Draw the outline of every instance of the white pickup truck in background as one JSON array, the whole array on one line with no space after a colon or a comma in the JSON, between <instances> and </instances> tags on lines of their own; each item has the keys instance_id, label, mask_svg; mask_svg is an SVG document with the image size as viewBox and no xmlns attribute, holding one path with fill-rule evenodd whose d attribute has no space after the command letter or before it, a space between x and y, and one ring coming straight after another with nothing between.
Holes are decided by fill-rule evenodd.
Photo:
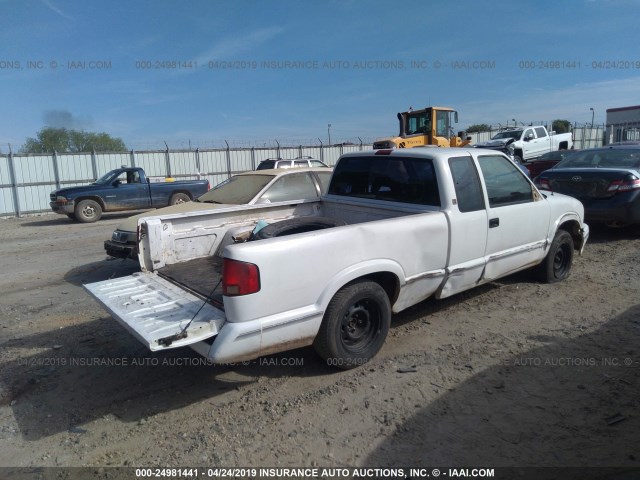
<instances>
[{"instance_id":1,"label":"white pickup truck in background","mask_svg":"<svg viewBox=\"0 0 640 480\"><path fill-rule=\"evenodd\" d=\"M522 163L531 160L551 151L564 150L570 150L573 146L573 139L571 133L558 134L553 131L549 133L545 126L529 126L527 127L515 128L502 131L492 137L490 141L474 144L476 148L492 149L511 154L515 162Z\"/></svg>"},{"instance_id":2,"label":"white pickup truck in background","mask_svg":"<svg viewBox=\"0 0 640 480\"><path fill-rule=\"evenodd\" d=\"M583 220L583 205L573 198L550 192L541 193L511 160L497 152L472 148L418 148L344 154L336 165L327 194L319 200L224 208L210 212L195 212L140 218L139 223L139 261L143 272L84 286L119 322L153 351L188 345L215 363L238 362L311 344L328 363L344 369L364 364L381 349L389 329L391 316L431 296L443 298L524 269L535 267L542 281L555 282L569 276L574 250L581 252L590 232Z\"/></svg>"}]
</instances>

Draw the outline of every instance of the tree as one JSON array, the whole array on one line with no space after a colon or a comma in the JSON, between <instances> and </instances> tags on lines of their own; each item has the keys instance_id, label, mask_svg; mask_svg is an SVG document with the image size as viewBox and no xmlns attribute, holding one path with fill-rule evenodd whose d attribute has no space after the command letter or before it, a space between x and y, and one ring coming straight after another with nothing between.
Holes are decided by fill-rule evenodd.
<instances>
[{"instance_id":1,"label":"tree","mask_svg":"<svg viewBox=\"0 0 640 480\"><path fill-rule=\"evenodd\" d=\"M73 153L97 151L98 152L104 152L127 151L126 147L122 139L118 138L112 137L106 133L100 133L72 130L65 128L57 128L47 127L42 129L36 134L36 138L27 138L21 150L25 153L37 153L66 152Z\"/></svg>"},{"instance_id":2,"label":"tree","mask_svg":"<svg viewBox=\"0 0 640 480\"><path fill-rule=\"evenodd\" d=\"M474 124L467 128L466 132L469 133L474 133L491 131L491 129L490 125L484 124Z\"/></svg>"},{"instance_id":3,"label":"tree","mask_svg":"<svg viewBox=\"0 0 640 480\"><path fill-rule=\"evenodd\" d=\"M557 133L565 133L569 132L571 128L571 123L567 120L554 120L552 123L552 130L556 132Z\"/></svg>"}]
</instances>

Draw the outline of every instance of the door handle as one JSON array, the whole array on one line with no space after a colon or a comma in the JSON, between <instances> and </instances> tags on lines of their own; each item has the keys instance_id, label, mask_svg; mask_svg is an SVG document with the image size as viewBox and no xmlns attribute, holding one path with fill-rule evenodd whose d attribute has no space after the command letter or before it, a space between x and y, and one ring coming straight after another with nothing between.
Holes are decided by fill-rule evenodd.
<instances>
[{"instance_id":1,"label":"door handle","mask_svg":"<svg viewBox=\"0 0 640 480\"><path fill-rule=\"evenodd\" d=\"M494 228L499 226L499 218L494 218L489 220L489 228Z\"/></svg>"}]
</instances>

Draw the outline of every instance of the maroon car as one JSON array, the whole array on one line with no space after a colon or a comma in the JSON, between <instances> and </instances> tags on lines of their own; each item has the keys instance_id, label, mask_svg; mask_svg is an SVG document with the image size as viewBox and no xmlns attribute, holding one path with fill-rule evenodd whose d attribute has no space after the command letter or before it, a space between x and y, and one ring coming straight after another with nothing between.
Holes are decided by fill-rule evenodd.
<instances>
[{"instance_id":1,"label":"maroon car","mask_svg":"<svg viewBox=\"0 0 640 480\"><path fill-rule=\"evenodd\" d=\"M542 172L551 168L572 153L578 150L559 150L546 153L537 158L524 163L524 165L529 172L531 178L534 179Z\"/></svg>"}]
</instances>

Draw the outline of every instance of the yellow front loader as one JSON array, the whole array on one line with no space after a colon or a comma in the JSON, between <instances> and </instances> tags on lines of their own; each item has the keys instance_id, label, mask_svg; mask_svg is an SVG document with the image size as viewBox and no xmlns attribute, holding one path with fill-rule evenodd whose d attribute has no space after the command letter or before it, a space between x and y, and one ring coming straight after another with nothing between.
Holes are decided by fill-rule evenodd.
<instances>
[{"instance_id":1,"label":"yellow front loader","mask_svg":"<svg viewBox=\"0 0 640 480\"><path fill-rule=\"evenodd\" d=\"M463 131L454 136L452 124L458 122L458 112L451 108L434 106L419 110L411 110L397 114L400 125L400 132L398 137L388 138L374 142L373 149L409 148L421 146L456 147L462 147L470 144L470 137L466 137Z\"/></svg>"}]
</instances>

